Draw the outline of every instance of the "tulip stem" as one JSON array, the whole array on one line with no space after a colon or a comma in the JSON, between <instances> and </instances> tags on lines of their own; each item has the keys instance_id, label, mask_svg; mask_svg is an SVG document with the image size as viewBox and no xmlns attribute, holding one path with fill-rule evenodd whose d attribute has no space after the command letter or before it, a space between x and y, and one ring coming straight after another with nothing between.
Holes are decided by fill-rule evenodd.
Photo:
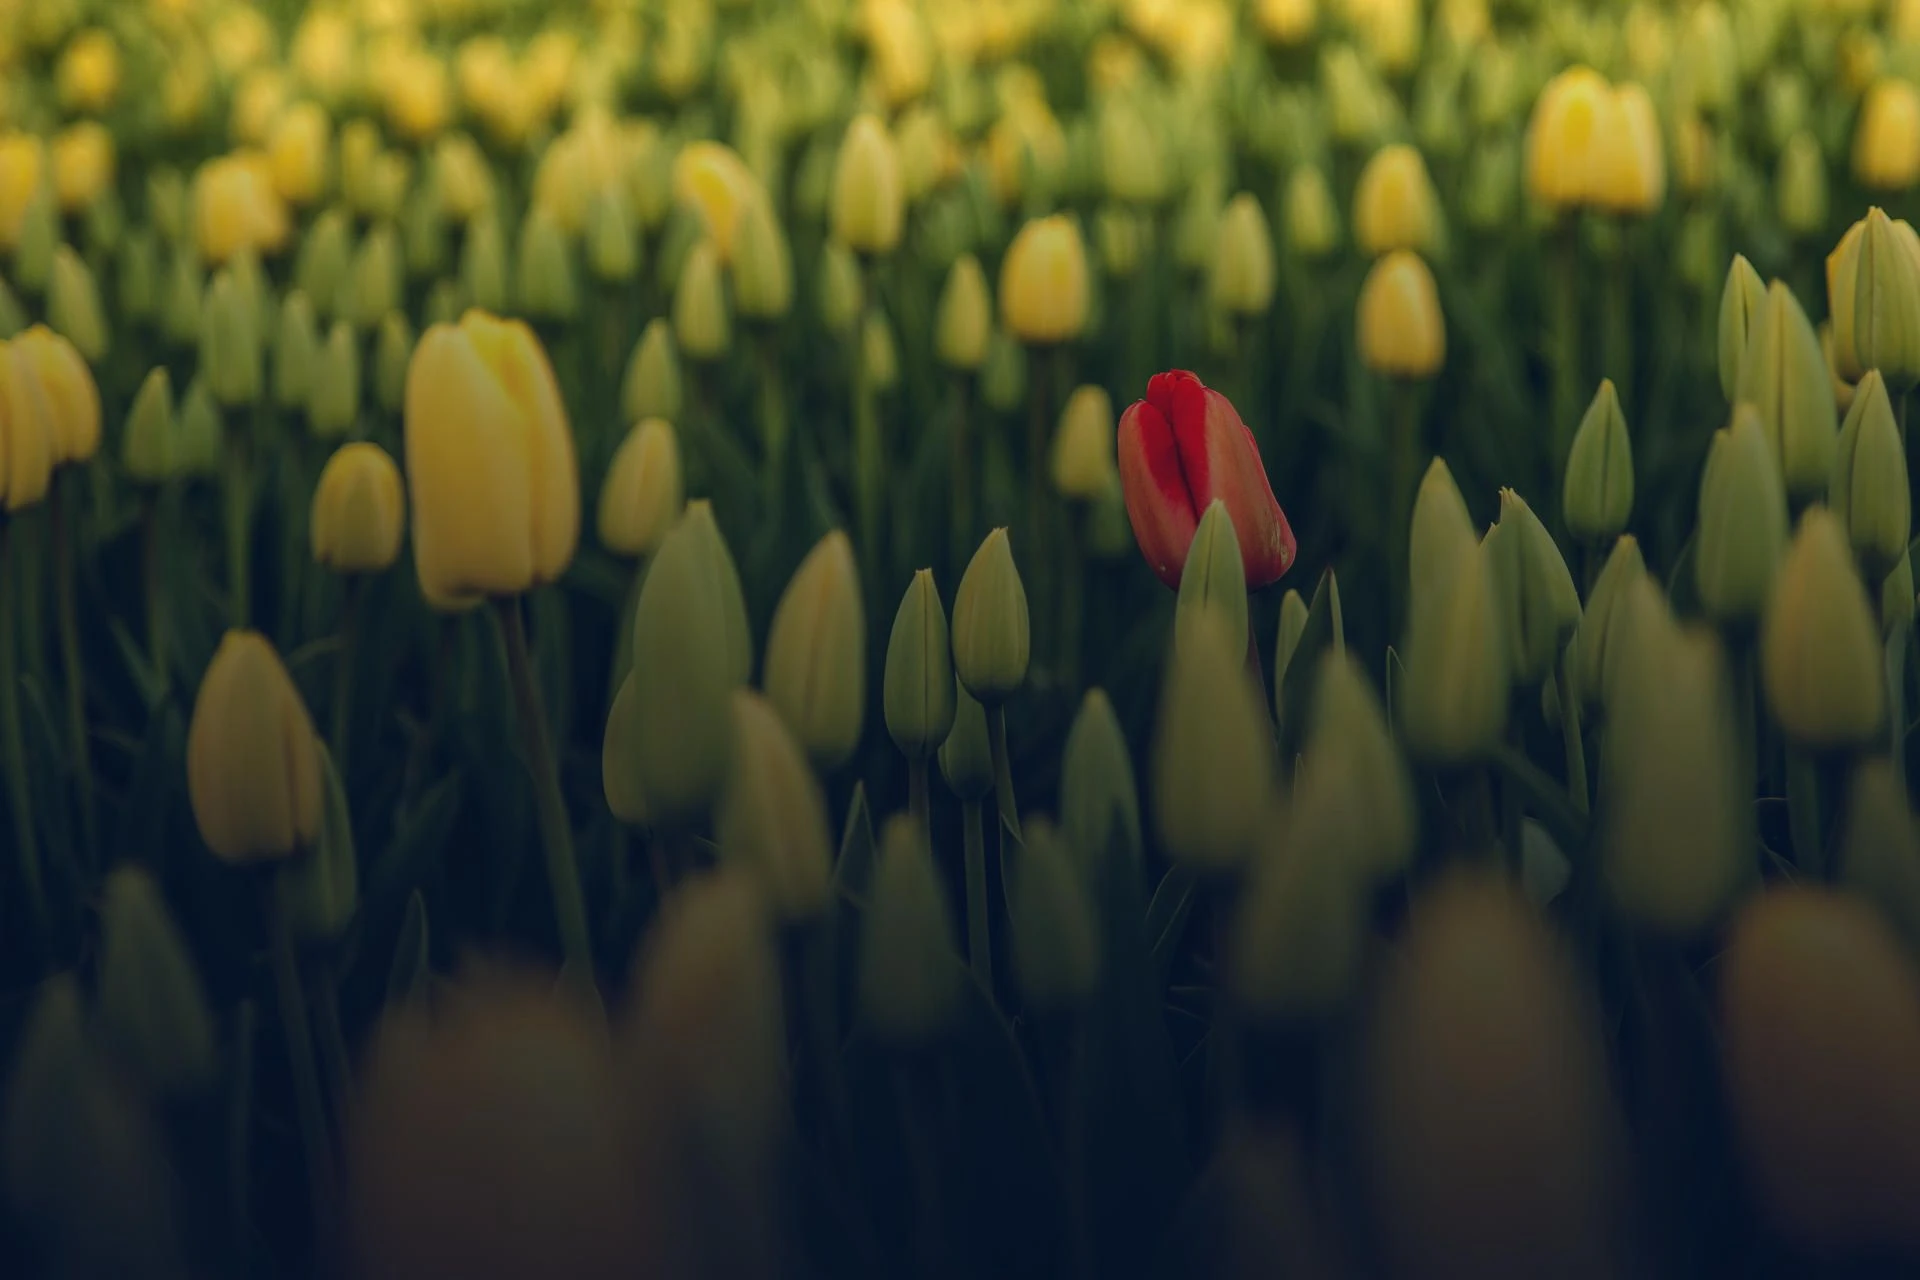
<instances>
[{"instance_id":1,"label":"tulip stem","mask_svg":"<svg viewBox=\"0 0 1920 1280\"><path fill-rule=\"evenodd\" d=\"M953 395L954 400L952 450L952 470L950 480L952 508L951 554L953 571L957 574L966 563L975 542L973 502L973 444L969 421L970 407L969 399L970 381L966 373L955 375Z\"/></svg>"},{"instance_id":2,"label":"tulip stem","mask_svg":"<svg viewBox=\"0 0 1920 1280\"><path fill-rule=\"evenodd\" d=\"M1552 415L1550 438L1554 448L1551 464L1554 475L1562 474L1580 414L1581 375L1578 290L1579 256L1578 224L1569 217L1558 229L1552 243L1554 273L1551 288L1551 357Z\"/></svg>"},{"instance_id":3,"label":"tulip stem","mask_svg":"<svg viewBox=\"0 0 1920 1280\"><path fill-rule=\"evenodd\" d=\"M523 745L534 784L540 831L557 927L570 977L597 1001L589 928L567 814L540 693L534 674L519 597L496 598L494 616L505 640L510 676Z\"/></svg>"},{"instance_id":4,"label":"tulip stem","mask_svg":"<svg viewBox=\"0 0 1920 1280\"><path fill-rule=\"evenodd\" d=\"M1820 810L1820 790L1816 760L1805 748L1790 746L1787 751L1787 795L1790 825L1797 865L1805 877L1814 880L1823 880L1826 876L1822 817Z\"/></svg>"},{"instance_id":5,"label":"tulip stem","mask_svg":"<svg viewBox=\"0 0 1920 1280\"><path fill-rule=\"evenodd\" d=\"M995 776L995 791L998 813L1003 827L1002 844L1009 832L1016 840L1023 839L1010 767L1004 707L996 705L988 713L991 741L991 753Z\"/></svg>"},{"instance_id":6,"label":"tulip stem","mask_svg":"<svg viewBox=\"0 0 1920 1280\"><path fill-rule=\"evenodd\" d=\"M1614 226L1615 236L1611 260L1603 264L1603 374L1614 382L1619 399L1632 414L1633 339L1631 306L1632 268L1628 224L1623 218Z\"/></svg>"},{"instance_id":7,"label":"tulip stem","mask_svg":"<svg viewBox=\"0 0 1920 1280\"><path fill-rule=\"evenodd\" d=\"M150 498L143 516L144 576L148 654L159 693L162 698L170 684L165 598L162 576L164 528L171 490L170 486L157 489Z\"/></svg>"},{"instance_id":8,"label":"tulip stem","mask_svg":"<svg viewBox=\"0 0 1920 1280\"><path fill-rule=\"evenodd\" d=\"M251 488L246 446L238 431L230 429L227 436L227 539L229 586L229 625L234 628L246 628L250 614Z\"/></svg>"},{"instance_id":9,"label":"tulip stem","mask_svg":"<svg viewBox=\"0 0 1920 1280\"><path fill-rule=\"evenodd\" d=\"M994 990L985 847L983 806L978 801L968 801L963 806L964 863L966 886L966 903L970 967L983 990L990 994Z\"/></svg>"},{"instance_id":10,"label":"tulip stem","mask_svg":"<svg viewBox=\"0 0 1920 1280\"><path fill-rule=\"evenodd\" d=\"M289 1066L293 1077L297 1116L306 1158L313 1231L316 1244L323 1248L336 1239L332 1211L334 1175L331 1141L327 1129L316 1056L303 985L300 978L292 929L286 908L286 882L277 872L262 880L263 909L268 919L274 977Z\"/></svg>"},{"instance_id":11,"label":"tulip stem","mask_svg":"<svg viewBox=\"0 0 1920 1280\"><path fill-rule=\"evenodd\" d=\"M77 570L73 550L72 512L64 494L74 486L72 474L56 476L49 497L49 515L52 525L52 551L56 598L56 615L65 688L65 699L76 796L79 805L83 860L88 867L96 867L99 851L93 775L86 707L86 676L81 648L76 593Z\"/></svg>"},{"instance_id":12,"label":"tulip stem","mask_svg":"<svg viewBox=\"0 0 1920 1280\"><path fill-rule=\"evenodd\" d=\"M789 431L786 400L778 347L778 329L773 326L763 326L755 336L755 347L759 364L758 391L760 426L762 438L765 493L763 498L773 523L777 526L783 497Z\"/></svg>"},{"instance_id":13,"label":"tulip stem","mask_svg":"<svg viewBox=\"0 0 1920 1280\"><path fill-rule=\"evenodd\" d=\"M347 776L348 747L352 724L353 681L359 626L361 580L358 574L348 576L343 584L344 592L335 665L331 731L329 744L336 771L344 787Z\"/></svg>"},{"instance_id":14,"label":"tulip stem","mask_svg":"<svg viewBox=\"0 0 1920 1280\"><path fill-rule=\"evenodd\" d=\"M26 753L19 700L19 635L22 610L17 607L17 587L12 541L13 519L0 513L0 734L4 735L4 752L0 756L7 778L16 854L34 928L36 947L43 947L50 941L50 919L40 859L36 845Z\"/></svg>"},{"instance_id":15,"label":"tulip stem","mask_svg":"<svg viewBox=\"0 0 1920 1280\"><path fill-rule=\"evenodd\" d=\"M1391 425L1389 482L1391 490L1386 508L1393 522L1390 527L1388 609L1392 635L1399 636L1406 619L1412 585L1409 580L1411 522L1416 493L1420 426L1420 405L1413 384L1396 379L1389 390L1394 402L1394 419Z\"/></svg>"},{"instance_id":16,"label":"tulip stem","mask_svg":"<svg viewBox=\"0 0 1920 1280\"><path fill-rule=\"evenodd\" d=\"M232 1089L228 1112L227 1153L232 1242L236 1263L234 1274L244 1275L253 1273L249 1263L252 1250L250 1191L252 1182L250 1164L256 1022L257 1008L254 999L240 1000L236 1017Z\"/></svg>"},{"instance_id":17,"label":"tulip stem","mask_svg":"<svg viewBox=\"0 0 1920 1280\"><path fill-rule=\"evenodd\" d=\"M1556 665L1555 689L1559 704L1569 793L1576 811L1583 815L1589 813L1589 787L1579 703L1571 666L1572 648L1564 648Z\"/></svg>"},{"instance_id":18,"label":"tulip stem","mask_svg":"<svg viewBox=\"0 0 1920 1280\"><path fill-rule=\"evenodd\" d=\"M352 1095L352 1073L340 1016L336 976L329 964L319 964L312 975L315 1014L319 1027L320 1050L323 1057L329 1093L336 1124L345 1128Z\"/></svg>"}]
</instances>

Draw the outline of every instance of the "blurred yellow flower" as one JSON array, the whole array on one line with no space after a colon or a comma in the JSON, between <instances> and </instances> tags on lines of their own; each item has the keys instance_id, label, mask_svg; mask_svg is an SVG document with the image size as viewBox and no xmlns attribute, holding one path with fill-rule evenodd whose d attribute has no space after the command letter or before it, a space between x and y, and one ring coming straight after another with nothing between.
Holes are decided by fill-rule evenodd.
<instances>
[{"instance_id":1,"label":"blurred yellow flower","mask_svg":"<svg viewBox=\"0 0 1920 1280\"><path fill-rule=\"evenodd\" d=\"M122 74L119 48L113 37L105 29L93 28L78 34L63 52L56 71L58 96L62 106L71 112L98 113L110 107L117 95Z\"/></svg>"},{"instance_id":2,"label":"blurred yellow flower","mask_svg":"<svg viewBox=\"0 0 1920 1280\"><path fill-rule=\"evenodd\" d=\"M338 574L382 572L397 560L404 531L405 499L402 477L392 458L377 444L357 440L338 449L323 468L313 496L310 523L311 550L315 562Z\"/></svg>"},{"instance_id":3,"label":"blurred yellow flower","mask_svg":"<svg viewBox=\"0 0 1920 1280\"><path fill-rule=\"evenodd\" d=\"M1608 130L1617 124L1614 98L1604 77L1587 66L1575 66L1554 77L1539 95L1529 124L1526 143L1526 181L1529 192L1537 202L1553 212L1589 204L1608 140Z\"/></svg>"},{"instance_id":4,"label":"blurred yellow flower","mask_svg":"<svg viewBox=\"0 0 1920 1280\"><path fill-rule=\"evenodd\" d=\"M538 33L528 44L522 59L521 82L536 114L542 118L552 115L565 102L579 66L579 41L572 32L549 28Z\"/></svg>"},{"instance_id":5,"label":"blurred yellow flower","mask_svg":"<svg viewBox=\"0 0 1920 1280\"><path fill-rule=\"evenodd\" d=\"M1078 224L1064 216L1055 215L1026 222L1014 239L1003 258L998 297L1003 321L1015 337L1028 344L1051 344L1078 338L1086 325L1089 302L1089 284L1086 251Z\"/></svg>"},{"instance_id":6,"label":"blurred yellow flower","mask_svg":"<svg viewBox=\"0 0 1920 1280\"><path fill-rule=\"evenodd\" d=\"M352 91L360 74L357 32L346 14L336 9L316 8L308 12L295 30L290 55L290 63L304 86L330 104L339 102Z\"/></svg>"},{"instance_id":7,"label":"blurred yellow flower","mask_svg":"<svg viewBox=\"0 0 1920 1280\"><path fill-rule=\"evenodd\" d=\"M1353 226L1356 243L1365 253L1377 256L1400 248L1430 252L1440 240L1440 216L1437 198L1420 151L1408 144L1394 144L1382 148L1371 157L1357 182L1353 199Z\"/></svg>"},{"instance_id":8,"label":"blurred yellow flower","mask_svg":"<svg viewBox=\"0 0 1920 1280\"><path fill-rule=\"evenodd\" d=\"M1620 214L1646 215L1657 210L1664 200L1666 181L1664 151L1659 123L1652 100L1643 86L1627 83L1614 91L1614 120L1602 141L1600 169L1595 176L1593 202L1601 208Z\"/></svg>"},{"instance_id":9,"label":"blurred yellow flower","mask_svg":"<svg viewBox=\"0 0 1920 1280\"><path fill-rule=\"evenodd\" d=\"M290 100L292 91L288 77L276 67L262 67L249 72L234 91L229 126L234 142L248 146L261 146L266 143L275 122Z\"/></svg>"},{"instance_id":10,"label":"blurred yellow flower","mask_svg":"<svg viewBox=\"0 0 1920 1280\"><path fill-rule=\"evenodd\" d=\"M928 31L912 8L901 0L885 0L877 4L869 4L867 12L867 39L876 80L886 106L896 109L924 95L930 86L933 72L933 43Z\"/></svg>"},{"instance_id":11,"label":"blurred yellow flower","mask_svg":"<svg viewBox=\"0 0 1920 1280\"><path fill-rule=\"evenodd\" d=\"M451 117L452 93L446 65L435 56L420 49L405 57L394 69L384 86L383 102L387 120L401 136L416 142L429 141L446 129Z\"/></svg>"},{"instance_id":12,"label":"blurred yellow flower","mask_svg":"<svg viewBox=\"0 0 1920 1280\"><path fill-rule=\"evenodd\" d=\"M216 67L224 77L234 78L247 69L266 61L272 56L275 38L270 20L250 3L227 4L207 32L209 47Z\"/></svg>"},{"instance_id":13,"label":"blurred yellow flower","mask_svg":"<svg viewBox=\"0 0 1920 1280\"><path fill-rule=\"evenodd\" d=\"M451 133L442 136L437 142L432 157L432 174L443 212L451 219L464 223L492 205L494 198L494 176L485 156L469 134Z\"/></svg>"},{"instance_id":14,"label":"blurred yellow flower","mask_svg":"<svg viewBox=\"0 0 1920 1280\"><path fill-rule=\"evenodd\" d=\"M267 143L267 152L274 188L281 199L294 206L310 205L324 194L330 174L331 122L324 108L313 102L301 102L285 110L272 127Z\"/></svg>"},{"instance_id":15,"label":"blurred yellow flower","mask_svg":"<svg viewBox=\"0 0 1920 1280\"><path fill-rule=\"evenodd\" d=\"M187 772L192 811L204 841L218 859L238 864L287 858L311 850L320 833L323 809L323 772L318 739L309 714L272 644L257 632L233 630L226 633L205 672L196 695L187 740Z\"/></svg>"},{"instance_id":16,"label":"blurred yellow flower","mask_svg":"<svg viewBox=\"0 0 1920 1280\"><path fill-rule=\"evenodd\" d=\"M291 229L287 209L274 188L270 164L260 151L237 151L207 162L196 173L194 183L195 231L201 255L207 263L219 265L244 249L268 255L284 248Z\"/></svg>"},{"instance_id":17,"label":"blurred yellow flower","mask_svg":"<svg viewBox=\"0 0 1920 1280\"><path fill-rule=\"evenodd\" d=\"M1357 308L1357 344L1363 362L1375 372L1395 378L1420 379L1434 376L1444 364L1446 348L1445 326L1434 277L1424 261L1415 253L1399 249L1376 261L1362 285Z\"/></svg>"},{"instance_id":18,"label":"blurred yellow flower","mask_svg":"<svg viewBox=\"0 0 1920 1280\"><path fill-rule=\"evenodd\" d=\"M858 253L879 255L891 252L898 244L903 230L904 200L897 152L884 124L874 115L864 114L854 119L844 137L835 163L830 210L830 224L835 238Z\"/></svg>"},{"instance_id":19,"label":"blurred yellow flower","mask_svg":"<svg viewBox=\"0 0 1920 1280\"><path fill-rule=\"evenodd\" d=\"M101 439L101 401L93 374L72 342L43 325L34 325L7 343L5 413L16 428L32 429L24 420L37 417L39 432L45 437L49 465L87 461L97 452Z\"/></svg>"},{"instance_id":20,"label":"blurred yellow flower","mask_svg":"<svg viewBox=\"0 0 1920 1280\"><path fill-rule=\"evenodd\" d=\"M113 135L104 125L94 121L84 121L70 126L53 136L49 149L55 194L62 209L69 213L77 213L89 207L115 180L116 151Z\"/></svg>"},{"instance_id":21,"label":"blurred yellow flower","mask_svg":"<svg viewBox=\"0 0 1920 1280\"><path fill-rule=\"evenodd\" d=\"M44 145L38 137L18 131L0 134L0 246L10 250L17 246L29 208L39 191L48 167Z\"/></svg>"},{"instance_id":22,"label":"blurred yellow flower","mask_svg":"<svg viewBox=\"0 0 1920 1280\"><path fill-rule=\"evenodd\" d=\"M683 147L672 165L672 188L674 200L695 209L723 264L731 259L736 230L744 204L758 196L759 184L737 153L723 144L698 140Z\"/></svg>"},{"instance_id":23,"label":"blurred yellow flower","mask_svg":"<svg viewBox=\"0 0 1920 1280\"><path fill-rule=\"evenodd\" d=\"M1889 78L1880 80L1868 90L1862 102L1853 138L1852 163L1855 176L1866 187L1882 191L1906 190L1920 180L1920 90L1904 79Z\"/></svg>"},{"instance_id":24,"label":"blurred yellow flower","mask_svg":"<svg viewBox=\"0 0 1920 1280\"><path fill-rule=\"evenodd\" d=\"M1318 21L1317 0L1255 0L1255 20L1262 35L1269 43L1285 47L1294 47L1305 43L1314 33Z\"/></svg>"}]
</instances>

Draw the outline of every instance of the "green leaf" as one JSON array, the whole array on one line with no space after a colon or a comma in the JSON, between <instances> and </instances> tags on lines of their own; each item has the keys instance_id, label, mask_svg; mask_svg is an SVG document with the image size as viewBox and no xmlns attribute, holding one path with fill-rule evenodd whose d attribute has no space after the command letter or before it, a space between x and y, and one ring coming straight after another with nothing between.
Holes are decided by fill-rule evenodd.
<instances>
[{"instance_id":1,"label":"green leaf","mask_svg":"<svg viewBox=\"0 0 1920 1280\"><path fill-rule=\"evenodd\" d=\"M185 726L179 709L169 702L159 705L149 720L143 744L135 756L113 845L116 861L129 861L157 867L185 773Z\"/></svg>"},{"instance_id":2,"label":"green leaf","mask_svg":"<svg viewBox=\"0 0 1920 1280\"><path fill-rule=\"evenodd\" d=\"M165 690L161 675L150 663L146 655L123 621L116 617L109 617L108 624L110 633L131 678L139 692L144 706L154 706Z\"/></svg>"},{"instance_id":3,"label":"green leaf","mask_svg":"<svg viewBox=\"0 0 1920 1280\"><path fill-rule=\"evenodd\" d=\"M1690 535L1676 558L1666 584L1670 602L1675 614L1683 618L1698 617L1702 607L1698 595L1696 566L1697 558L1696 538Z\"/></svg>"},{"instance_id":4,"label":"green leaf","mask_svg":"<svg viewBox=\"0 0 1920 1280\"><path fill-rule=\"evenodd\" d=\"M463 776L456 771L439 781L397 820L393 837L369 872L364 914L376 919L397 907L405 895L414 892L447 841L460 808L463 788Z\"/></svg>"},{"instance_id":5,"label":"green leaf","mask_svg":"<svg viewBox=\"0 0 1920 1280\"><path fill-rule=\"evenodd\" d=\"M850 804L836 863L835 875L840 894L855 906L864 910L868 888L876 858L876 843L864 783L856 783Z\"/></svg>"},{"instance_id":6,"label":"green leaf","mask_svg":"<svg viewBox=\"0 0 1920 1280\"><path fill-rule=\"evenodd\" d=\"M1496 749L1491 762L1505 780L1517 786L1525 800L1527 810L1537 818L1559 848L1574 857L1587 848L1591 827L1590 819L1580 814L1559 784L1518 750L1509 745L1503 745Z\"/></svg>"},{"instance_id":7,"label":"green leaf","mask_svg":"<svg viewBox=\"0 0 1920 1280\"><path fill-rule=\"evenodd\" d=\"M1344 649L1343 621L1337 582L1333 569L1323 571L1310 605L1306 624L1285 672L1277 675L1281 682L1279 740L1281 759L1288 759L1299 753L1305 738L1306 719L1314 684L1324 653Z\"/></svg>"},{"instance_id":8,"label":"green leaf","mask_svg":"<svg viewBox=\"0 0 1920 1280\"><path fill-rule=\"evenodd\" d=\"M399 1008L423 1000L430 975L430 941L427 911L421 894L416 890L410 895L390 967L386 991L386 1007Z\"/></svg>"},{"instance_id":9,"label":"green leaf","mask_svg":"<svg viewBox=\"0 0 1920 1280\"><path fill-rule=\"evenodd\" d=\"M1198 882L1192 871L1182 864L1174 864L1164 875L1148 906L1146 922L1146 933L1154 963L1157 991L1164 989L1173 964L1174 954L1195 904Z\"/></svg>"}]
</instances>

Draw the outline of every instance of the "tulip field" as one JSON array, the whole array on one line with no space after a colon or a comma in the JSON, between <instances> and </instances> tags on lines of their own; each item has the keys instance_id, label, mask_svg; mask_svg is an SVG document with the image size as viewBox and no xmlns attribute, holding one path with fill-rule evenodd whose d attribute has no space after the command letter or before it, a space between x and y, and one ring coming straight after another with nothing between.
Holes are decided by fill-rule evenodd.
<instances>
[{"instance_id":1,"label":"tulip field","mask_svg":"<svg viewBox=\"0 0 1920 1280\"><path fill-rule=\"evenodd\" d=\"M1920 694L1910 426L1920 355L1920 0L0 0L0 1276L472 1278L1900 1277L1920 1274Z\"/></svg>"}]
</instances>

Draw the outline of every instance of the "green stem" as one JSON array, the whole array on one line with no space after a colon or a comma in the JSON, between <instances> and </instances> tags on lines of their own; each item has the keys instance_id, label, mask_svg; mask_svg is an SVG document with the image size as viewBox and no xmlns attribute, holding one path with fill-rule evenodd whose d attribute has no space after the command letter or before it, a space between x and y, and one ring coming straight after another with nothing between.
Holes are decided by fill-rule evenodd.
<instances>
[{"instance_id":1,"label":"green stem","mask_svg":"<svg viewBox=\"0 0 1920 1280\"><path fill-rule=\"evenodd\" d=\"M558 931L570 976L588 993L594 988L594 967L587 916L573 848L571 828L560 786L549 730L533 669L519 597L497 598L493 615L505 641L511 685L524 749L534 785L539 827Z\"/></svg>"},{"instance_id":2,"label":"green stem","mask_svg":"<svg viewBox=\"0 0 1920 1280\"><path fill-rule=\"evenodd\" d=\"M968 948L970 965L982 989L990 995L994 989L985 846L983 805L976 801L968 801L963 806L964 866L965 875Z\"/></svg>"},{"instance_id":3,"label":"green stem","mask_svg":"<svg viewBox=\"0 0 1920 1280\"><path fill-rule=\"evenodd\" d=\"M966 564L975 540L975 516L973 508L973 444L969 420L969 376L963 373L954 378L954 418L950 486L952 509L951 546L952 566L955 574Z\"/></svg>"},{"instance_id":4,"label":"green stem","mask_svg":"<svg viewBox=\"0 0 1920 1280\"><path fill-rule=\"evenodd\" d=\"M1004 706L995 706L987 712L990 726L991 752L995 775L995 794L999 817L1003 826L1002 842L1004 847L1005 832L1010 832L1015 839L1023 838L1010 767Z\"/></svg>"},{"instance_id":5,"label":"green stem","mask_svg":"<svg viewBox=\"0 0 1920 1280\"><path fill-rule=\"evenodd\" d=\"M786 395L783 383L776 328L768 326L755 335L756 354L758 359L758 404L763 454L763 500L776 526L782 504L789 432Z\"/></svg>"},{"instance_id":6,"label":"green stem","mask_svg":"<svg viewBox=\"0 0 1920 1280\"><path fill-rule=\"evenodd\" d=\"M170 684L170 657L167 645L166 603L162 572L163 550L166 538L165 519L169 501L169 490L161 487L152 494L143 517L144 571L147 640L150 662L162 697Z\"/></svg>"},{"instance_id":7,"label":"green stem","mask_svg":"<svg viewBox=\"0 0 1920 1280\"><path fill-rule=\"evenodd\" d=\"M1630 416L1633 412L1633 346L1631 300L1633 263L1628 240L1629 227L1623 219L1614 229L1616 233L1613 259L1603 265L1603 329L1602 333L1604 374L1614 382L1618 395Z\"/></svg>"},{"instance_id":8,"label":"green stem","mask_svg":"<svg viewBox=\"0 0 1920 1280\"><path fill-rule=\"evenodd\" d=\"M1559 703L1569 794L1576 811L1583 815L1589 813L1589 789L1579 701L1571 666L1572 648L1564 649L1556 666L1555 687Z\"/></svg>"},{"instance_id":9,"label":"green stem","mask_svg":"<svg viewBox=\"0 0 1920 1280\"><path fill-rule=\"evenodd\" d=\"M316 1056L290 921L284 906L284 882L275 875L263 880L263 905L269 920L273 970L288 1059L293 1078L298 1123L306 1158L314 1237L322 1246L335 1239L333 1216L334 1168L331 1141L327 1128Z\"/></svg>"},{"instance_id":10,"label":"green stem","mask_svg":"<svg viewBox=\"0 0 1920 1280\"><path fill-rule=\"evenodd\" d=\"M1570 218L1557 230L1553 242L1553 275L1551 280L1552 412L1550 435L1554 449L1551 461L1553 475L1562 474L1580 414L1580 388L1582 384L1578 293L1579 261L1577 224Z\"/></svg>"},{"instance_id":11,"label":"green stem","mask_svg":"<svg viewBox=\"0 0 1920 1280\"><path fill-rule=\"evenodd\" d=\"M99 849L92 766L86 705L86 675L81 649L76 587L77 569L73 552L73 530L70 523L75 513L68 508L64 492L72 487L71 475L56 476L49 498L56 598L56 616L65 689L65 705L77 801L80 808L82 856L87 867L97 867Z\"/></svg>"},{"instance_id":12,"label":"green stem","mask_svg":"<svg viewBox=\"0 0 1920 1280\"><path fill-rule=\"evenodd\" d=\"M1826 879L1825 857L1817 764L1811 753L1804 748L1791 745L1787 751L1787 795L1790 823L1796 862L1803 875L1812 880Z\"/></svg>"},{"instance_id":13,"label":"green stem","mask_svg":"<svg viewBox=\"0 0 1920 1280\"><path fill-rule=\"evenodd\" d=\"M332 706L332 721L329 744L336 771L344 784L347 777L349 755L348 750L352 726L353 693L359 626L361 581L358 575L349 575L343 583L344 596L339 628L338 646L335 657L335 677Z\"/></svg>"},{"instance_id":14,"label":"green stem","mask_svg":"<svg viewBox=\"0 0 1920 1280\"><path fill-rule=\"evenodd\" d=\"M228 1119L227 1152L232 1242L236 1263L234 1275L251 1275L252 1234L250 1205L251 1173L250 1165L255 1043L257 1008L255 1001L249 997L239 1003L235 1027L233 1080Z\"/></svg>"},{"instance_id":15,"label":"green stem","mask_svg":"<svg viewBox=\"0 0 1920 1280\"><path fill-rule=\"evenodd\" d=\"M226 436L227 458L226 519L228 585L229 589L229 626L243 629L249 624L250 608L251 499L249 462L247 446L243 434L230 428Z\"/></svg>"},{"instance_id":16,"label":"green stem","mask_svg":"<svg viewBox=\"0 0 1920 1280\"><path fill-rule=\"evenodd\" d=\"M1388 534L1390 545L1387 560L1390 567L1387 616L1392 620L1391 635L1399 636L1406 619L1411 589L1409 578L1411 523L1416 485L1421 422L1418 394L1412 385L1397 381L1389 390L1394 402L1394 418L1391 425L1388 510L1392 519Z\"/></svg>"},{"instance_id":17,"label":"green stem","mask_svg":"<svg viewBox=\"0 0 1920 1280\"><path fill-rule=\"evenodd\" d=\"M872 291L863 278L863 294L858 323L849 341L852 369L854 486L863 575L868 584L880 582L882 534L881 523L885 468L882 432L877 398L865 357L864 340L868 304Z\"/></svg>"},{"instance_id":18,"label":"green stem","mask_svg":"<svg viewBox=\"0 0 1920 1280\"><path fill-rule=\"evenodd\" d=\"M26 749L21 719L19 657L20 611L17 607L14 547L10 535L14 525L13 518L0 513L0 736L9 793L8 804L12 816L17 860L35 932L36 951L42 951L51 940L50 917L32 813L32 792L28 777Z\"/></svg>"}]
</instances>

